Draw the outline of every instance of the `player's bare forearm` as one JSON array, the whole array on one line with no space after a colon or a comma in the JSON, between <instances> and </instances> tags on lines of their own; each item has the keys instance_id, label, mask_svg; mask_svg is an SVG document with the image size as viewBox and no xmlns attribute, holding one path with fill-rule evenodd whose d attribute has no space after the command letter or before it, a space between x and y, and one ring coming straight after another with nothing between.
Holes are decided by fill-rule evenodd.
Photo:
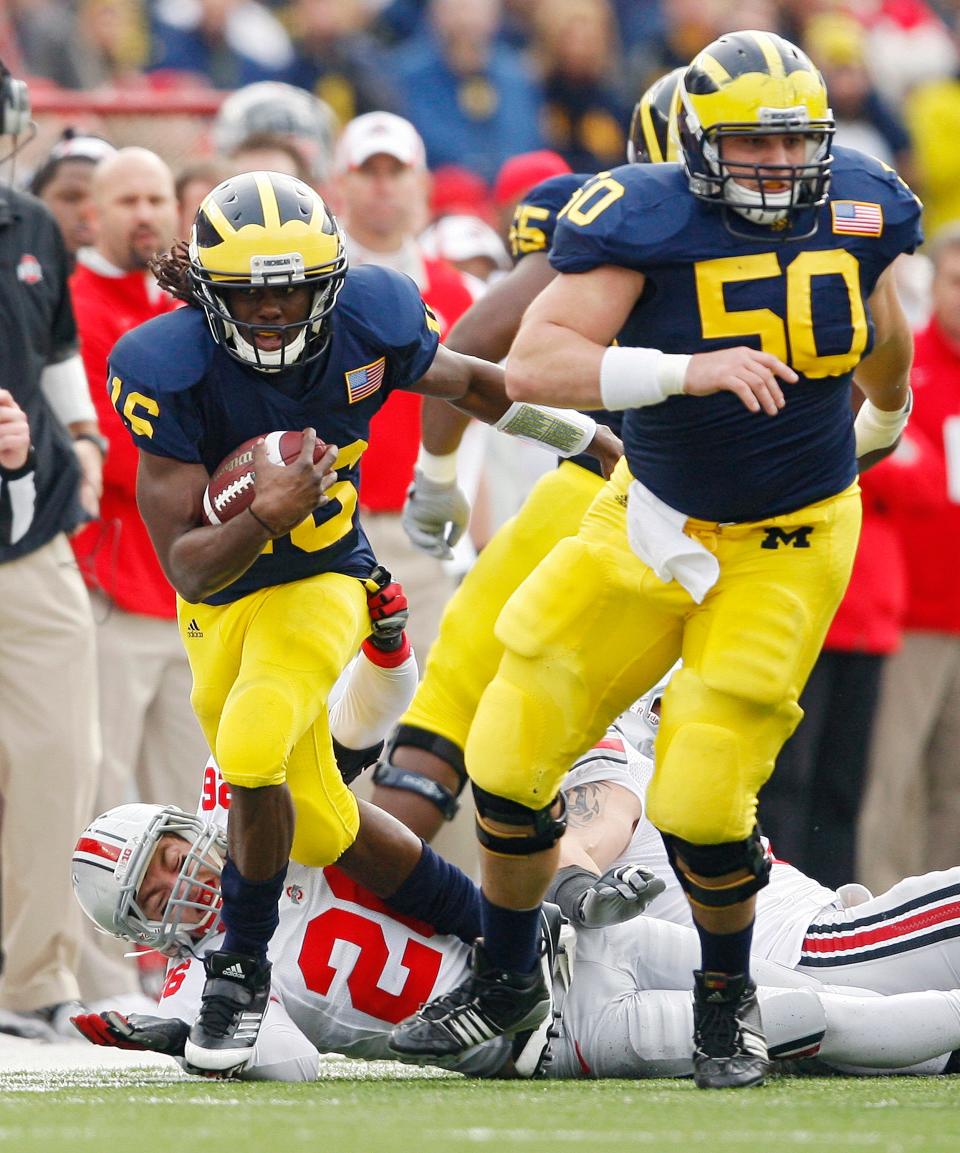
<instances>
[{"instance_id":1,"label":"player's bare forearm","mask_svg":"<svg viewBox=\"0 0 960 1153\"><path fill-rule=\"evenodd\" d=\"M507 361L507 390L512 400L544 404L565 408L598 409L603 407L600 389L600 369L605 347L590 341L569 329L551 322L536 322L521 328Z\"/></svg>"},{"instance_id":2,"label":"player's bare forearm","mask_svg":"<svg viewBox=\"0 0 960 1153\"><path fill-rule=\"evenodd\" d=\"M426 450L436 456L443 456L458 451L464 432L471 422L471 417L455 408L450 403L428 395L423 401L421 409L421 441Z\"/></svg>"},{"instance_id":3,"label":"player's bare forearm","mask_svg":"<svg viewBox=\"0 0 960 1153\"><path fill-rule=\"evenodd\" d=\"M452 328L445 341L446 348L454 352L496 363L505 357L515 336L524 310L540 291L555 275L544 253L536 253L526 258L505 277L498 281L464 313ZM457 450L471 418L464 412L434 398L427 398L422 406L421 427L422 443L427 451L435 455L446 455Z\"/></svg>"},{"instance_id":4,"label":"player's bare forearm","mask_svg":"<svg viewBox=\"0 0 960 1153\"><path fill-rule=\"evenodd\" d=\"M266 530L251 515L242 515L221 526L200 526L202 493L209 477L204 467L141 453L138 471L137 492L138 506L165 575L182 598L191 603L198 603L241 576L253 563L270 537Z\"/></svg>"},{"instance_id":5,"label":"player's bare forearm","mask_svg":"<svg viewBox=\"0 0 960 1153\"><path fill-rule=\"evenodd\" d=\"M913 356L913 342L911 330L897 294L894 280L889 269L881 278L869 301L875 327L875 343L871 351L861 362L855 372L856 383L868 400L880 410L892 412L902 409L908 396L910 370Z\"/></svg>"},{"instance_id":6,"label":"player's bare forearm","mask_svg":"<svg viewBox=\"0 0 960 1153\"><path fill-rule=\"evenodd\" d=\"M167 576L182 598L190 603L198 603L235 581L249 569L272 537L252 515L242 515L220 526L201 526L190 530L176 539L167 552L167 560L160 560Z\"/></svg>"},{"instance_id":7,"label":"player's bare forearm","mask_svg":"<svg viewBox=\"0 0 960 1153\"><path fill-rule=\"evenodd\" d=\"M558 275L536 298L526 312L507 360L507 389L511 399L579 409L603 408L600 390L600 371L603 355L621 328L643 289L644 279L640 272L614 266L603 266L586 273Z\"/></svg>"},{"instance_id":8,"label":"player's bare forearm","mask_svg":"<svg viewBox=\"0 0 960 1153\"><path fill-rule=\"evenodd\" d=\"M412 390L448 401L461 412L489 424L495 423L511 406L506 393L503 368L478 358L453 352L440 344L430 369Z\"/></svg>"}]
</instances>

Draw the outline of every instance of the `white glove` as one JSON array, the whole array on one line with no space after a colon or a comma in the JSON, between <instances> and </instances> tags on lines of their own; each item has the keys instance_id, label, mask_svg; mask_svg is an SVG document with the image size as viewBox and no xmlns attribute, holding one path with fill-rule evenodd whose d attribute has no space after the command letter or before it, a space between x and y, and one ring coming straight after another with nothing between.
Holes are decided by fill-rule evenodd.
<instances>
[{"instance_id":1,"label":"white glove","mask_svg":"<svg viewBox=\"0 0 960 1153\"><path fill-rule=\"evenodd\" d=\"M867 454L888 448L895 443L907 424L912 405L912 391L908 390L907 399L902 409L892 412L879 409L868 399L864 400L855 419L854 426L856 453L858 460Z\"/></svg>"},{"instance_id":2,"label":"white glove","mask_svg":"<svg viewBox=\"0 0 960 1153\"><path fill-rule=\"evenodd\" d=\"M413 484L409 487L401 516L402 525L412 543L422 550L441 559L449 559L453 556L452 548L460 539L469 522L470 506L466 497L455 481L439 482L426 478L420 468L415 468Z\"/></svg>"}]
</instances>

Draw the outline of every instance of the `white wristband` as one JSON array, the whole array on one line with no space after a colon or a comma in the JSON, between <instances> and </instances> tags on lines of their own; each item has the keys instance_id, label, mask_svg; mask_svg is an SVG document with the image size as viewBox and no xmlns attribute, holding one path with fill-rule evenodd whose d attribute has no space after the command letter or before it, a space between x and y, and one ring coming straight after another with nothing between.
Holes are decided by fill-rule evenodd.
<instances>
[{"instance_id":1,"label":"white wristband","mask_svg":"<svg viewBox=\"0 0 960 1153\"><path fill-rule=\"evenodd\" d=\"M82 359L79 354L74 354L63 361L45 366L41 373L40 384L44 394L53 412L64 427L80 421L97 421L97 413L92 401Z\"/></svg>"},{"instance_id":2,"label":"white wristband","mask_svg":"<svg viewBox=\"0 0 960 1153\"><path fill-rule=\"evenodd\" d=\"M879 409L869 399L865 399L858 412L854 422L855 446L856 455L859 459L867 453L890 447L896 441L907 424L912 405L912 391L908 390L907 400L901 409L893 412Z\"/></svg>"},{"instance_id":3,"label":"white wristband","mask_svg":"<svg viewBox=\"0 0 960 1153\"><path fill-rule=\"evenodd\" d=\"M457 452L440 455L433 454L426 450L421 443L416 463L416 467L426 479L438 484L450 485L457 481Z\"/></svg>"},{"instance_id":4,"label":"white wristband","mask_svg":"<svg viewBox=\"0 0 960 1153\"><path fill-rule=\"evenodd\" d=\"M671 395L681 395L690 355L667 354L657 349L615 346L605 349L601 363L600 376L600 392L603 405L609 412L661 403Z\"/></svg>"},{"instance_id":5,"label":"white wristband","mask_svg":"<svg viewBox=\"0 0 960 1153\"><path fill-rule=\"evenodd\" d=\"M596 423L591 417L572 409L559 409L515 401L492 427L523 441L548 447L563 457L572 457L584 452L596 435Z\"/></svg>"}]
</instances>

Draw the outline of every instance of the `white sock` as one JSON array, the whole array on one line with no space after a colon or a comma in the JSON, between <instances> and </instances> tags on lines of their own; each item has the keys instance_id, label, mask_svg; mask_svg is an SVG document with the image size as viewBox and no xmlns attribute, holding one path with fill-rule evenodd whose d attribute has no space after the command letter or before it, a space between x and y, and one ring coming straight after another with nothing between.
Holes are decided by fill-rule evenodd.
<instances>
[{"instance_id":1,"label":"white sock","mask_svg":"<svg viewBox=\"0 0 960 1153\"><path fill-rule=\"evenodd\" d=\"M413 651L396 667L385 667L373 662L365 646L351 664L341 695L330 707L330 731L339 743L351 749L365 749L384 739L413 698L418 682L418 668Z\"/></svg>"}]
</instances>

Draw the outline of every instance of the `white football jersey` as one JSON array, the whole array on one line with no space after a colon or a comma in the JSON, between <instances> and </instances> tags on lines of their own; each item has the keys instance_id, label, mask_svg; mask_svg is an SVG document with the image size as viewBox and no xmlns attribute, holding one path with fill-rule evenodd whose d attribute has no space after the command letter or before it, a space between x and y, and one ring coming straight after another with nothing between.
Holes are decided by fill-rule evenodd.
<instances>
[{"instance_id":1,"label":"white football jersey","mask_svg":"<svg viewBox=\"0 0 960 1153\"><path fill-rule=\"evenodd\" d=\"M322 870L290 863L279 907L279 924L268 950L273 965L272 984L288 1016L317 1050L372 1060L397 1059L387 1047L387 1037L393 1026L412 1014L423 1004L449 991L467 976L471 949L455 937L439 934L426 923L396 913L334 866ZM202 985L202 963L195 960L171 964L160 1005L163 1015L195 1019ZM202 818L225 827L230 793L211 758L206 768L199 812ZM510 1051L510 1040L497 1038L470 1051L450 1068L475 1075L490 1075L502 1066ZM258 1045L264 1063L279 1063L269 1037L271 1018L264 1021ZM220 942L214 939L204 947L214 950ZM260 1055L255 1053L251 1073Z\"/></svg>"},{"instance_id":2,"label":"white football jersey","mask_svg":"<svg viewBox=\"0 0 960 1153\"><path fill-rule=\"evenodd\" d=\"M644 810L628 846L610 867L629 864L644 865L665 881L668 888L648 905L644 915L692 927L688 902L670 865L661 836L645 815L646 792L654 771L653 758L640 752L616 724L609 728L603 740L579 759L562 784L564 790L580 785L608 782L624 787L638 798ZM754 954L792 967L797 964L808 928L825 908L841 908L838 894L774 857L769 884L757 894L757 911L752 948ZM770 853L769 841L763 840Z\"/></svg>"}]
</instances>

